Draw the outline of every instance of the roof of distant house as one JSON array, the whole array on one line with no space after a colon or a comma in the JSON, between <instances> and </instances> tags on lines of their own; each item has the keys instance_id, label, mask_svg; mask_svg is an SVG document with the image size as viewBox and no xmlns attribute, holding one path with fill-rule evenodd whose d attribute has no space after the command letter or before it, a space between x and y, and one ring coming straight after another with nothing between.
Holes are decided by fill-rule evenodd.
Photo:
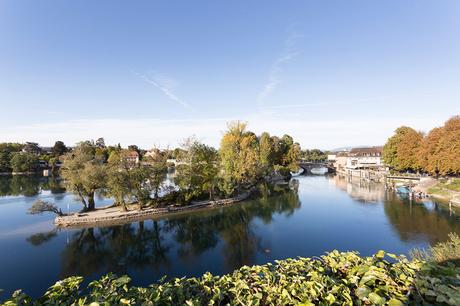
<instances>
[{"instance_id":1,"label":"roof of distant house","mask_svg":"<svg viewBox=\"0 0 460 306\"><path fill-rule=\"evenodd\" d=\"M372 147L354 148L350 150L349 154L353 156L367 156L368 154L380 156L381 155L383 151L383 147L381 146L376 146Z\"/></svg>"},{"instance_id":2,"label":"roof of distant house","mask_svg":"<svg viewBox=\"0 0 460 306\"><path fill-rule=\"evenodd\" d=\"M130 151L128 154L129 157L139 157L139 153L136 151Z\"/></svg>"},{"instance_id":3,"label":"roof of distant house","mask_svg":"<svg viewBox=\"0 0 460 306\"><path fill-rule=\"evenodd\" d=\"M41 150L45 152L52 152L53 148L54 147L40 147Z\"/></svg>"}]
</instances>

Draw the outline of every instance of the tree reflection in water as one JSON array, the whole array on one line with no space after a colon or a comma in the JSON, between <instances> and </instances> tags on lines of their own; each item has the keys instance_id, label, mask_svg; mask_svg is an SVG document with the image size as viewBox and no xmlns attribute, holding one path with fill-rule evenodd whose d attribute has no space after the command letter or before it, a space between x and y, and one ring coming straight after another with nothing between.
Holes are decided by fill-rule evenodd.
<instances>
[{"instance_id":1,"label":"tree reflection in water","mask_svg":"<svg viewBox=\"0 0 460 306\"><path fill-rule=\"evenodd\" d=\"M38 233L34 234L27 238L27 241L31 244L35 246L39 246L49 241L55 237L57 236L57 229L53 229L53 230L48 232Z\"/></svg>"},{"instance_id":2,"label":"tree reflection in water","mask_svg":"<svg viewBox=\"0 0 460 306\"><path fill-rule=\"evenodd\" d=\"M406 199L398 197L395 193L388 193L384 203L384 211L389 221L395 229L401 240L406 241L421 239L421 236L429 241L431 245L445 240L449 233L453 231L460 234L460 222L458 222L458 216L449 212L448 208L436 202Z\"/></svg>"},{"instance_id":3,"label":"tree reflection in water","mask_svg":"<svg viewBox=\"0 0 460 306\"><path fill-rule=\"evenodd\" d=\"M167 254L169 248L162 235L162 229L159 221L141 221L141 222L109 227L83 229L73 234L68 245L65 248L62 254L62 277L73 275L81 275L86 276L97 272L106 271L110 271L119 274L126 274L128 268L141 269L147 266L158 269L169 264ZM151 227L146 227L144 223L150 223Z\"/></svg>"},{"instance_id":4,"label":"tree reflection in water","mask_svg":"<svg viewBox=\"0 0 460 306\"><path fill-rule=\"evenodd\" d=\"M71 234L69 241L61 255L61 277L76 275L88 276L97 273L104 273L110 271L119 274L129 273L128 269L143 269L150 268L157 272L167 269L172 265L171 259L176 258L182 262L187 263L193 262L194 258L222 244L221 252L225 267L230 271L242 265L253 263L257 252L265 252L261 244L262 238L257 236L254 230L254 220L258 218L265 223L270 223L275 213L290 215L301 205L295 190L283 188L273 188L266 185L260 187L261 193L261 198L230 206L169 217L162 220L150 220L117 226L98 228L87 228L76 231ZM52 233L41 233L42 243L52 238ZM31 237L27 240L35 245L36 238Z\"/></svg>"},{"instance_id":5,"label":"tree reflection in water","mask_svg":"<svg viewBox=\"0 0 460 306\"><path fill-rule=\"evenodd\" d=\"M57 194L64 193L65 189L62 185L60 178L54 177L29 176L27 175L16 175L14 176L0 176L0 196L25 196L29 197L38 195L42 190L50 190L52 194Z\"/></svg>"},{"instance_id":6,"label":"tree reflection in water","mask_svg":"<svg viewBox=\"0 0 460 306\"><path fill-rule=\"evenodd\" d=\"M384 211L388 220L402 241L409 242L407 241L428 240L432 246L438 242L446 240L450 232L455 232L460 233L460 223L458 220L458 211L450 213L448 207L427 199L416 199L404 198L391 191L385 189L383 184L348 178L338 175L330 178L330 181L342 190L346 192L359 203L368 204L369 202L376 203L383 203Z\"/></svg>"},{"instance_id":7,"label":"tree reflection in water","mask_svg":"<svg viewBox=\"0 0 460 306\"><path fill-rule=\"evenodd\" d=\"M165 274L172 277L200 275L206 271L220 274L229 272L243 265L251 265L283 257L312 256L337 248L352 249L369 255L383 245L390 252L407 254L411 248L427 246L446 239L449 232L460 232L459 211L449 212L448 208L433 202L404 199L385 189L383 185L343 179L336 177L306 177L291 180L290 190L281 186L275 187L264 185L259 186L259 197L241 203L213 209L173 215L157 220L149 220L118 226L72 230L61 230L38 233L32 228L28 230L27 246L17 250L20 255L29 256L30 244L37 248L37 255L26 262L24 275L38 279L48 278L49 283L71 275L83 275L89 281L109 272L131 275L136 285L147 285ZM41 264L42 254L50 257L49 263L39 272L33 272L33 268ZM9 207L13 207L17 203L29 204L23 199L17 202L13 199ZM42 218L47 221L36 223L39 230L50 219ZM28 287L43 289L36 282ZM64 206L72 199L66 198L60 204ZM8 188L15 186L9 178ZM12 264L7 262L2 268L9 268ZM381 242L375 236L389 239ZM296 236L304 238L302 242L297 242ZM38 189L47 184L41 182ZM305 202L301 208L301 200Z\"/></svg>"}]
</instances>

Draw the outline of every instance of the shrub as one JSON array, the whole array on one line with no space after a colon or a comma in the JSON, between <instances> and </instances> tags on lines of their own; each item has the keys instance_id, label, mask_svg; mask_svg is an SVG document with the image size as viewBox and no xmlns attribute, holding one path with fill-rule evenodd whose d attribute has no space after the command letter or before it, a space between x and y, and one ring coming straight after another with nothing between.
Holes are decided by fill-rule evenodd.
<instances>
[{"instance_id":1,"label":"shrub","mask_svg":"<svg viewBox=\"0 0 460 306\"><path fill-rule=\"evenodd\" d=\"M59 216L63 216L62 210L55 205L47 201L39 200L38 200L33 203L33 205L29 208L28 213L31 214L41 214L45 212L50 212L54 213Z\"/></svg>"},{"instance_id":2,"label":"shrub","mask_svg":"<svg viewBox=\"0 0 460 306\"><path fill-rule=\"evenodd\" d=\"M99 280L91 282L83 292L79 288L82 281L82 277L70 277L53 285L42 297L34 301L20 290L16 291L9 300L5 301L4 305L86 305L94 303L105 305L246 305L329 305L333 304L342 305L384 304L393 305L433 303L455 305L460 302L460 290L459 281L460 269L452 265L443 266L436 263L429 263L415 259L410 261L403 256L397 256L380 251L372 257L361 257L355 252L342 253L334 251L318 258L303 258L282 260L259 266L245 266L228 275L214 276L208 273L199 278L175 278L168 281L163 280L146 288L130 286L130 278L126 276L118 278L112 274L107 275Z\"/></svg>"},{"instance_id":3,"label":"shrub","mask_svg":"<svg viewBox=\"0 0 460 306\"><path fill-rule=\"evenodd\" d=\"M275 165L274 167L275 173L283 177L288 178L291 176L290 169L287 167L282 166L278 165Z\"/></svg>"},{"instance_id":4,"label":"shrub","mask_svg":"<svg viewBox=\"0 0 460 306\"><path fill-rule=\"evenodd\" d=\"M434 261L441 264L450 262L460 267L460 237L455 233L449 233L449 241L439 243L435 246L431 247L427 250L416 249L411 251L411 255L419 260L430 261Z\"/></svg>"}]
</instances>

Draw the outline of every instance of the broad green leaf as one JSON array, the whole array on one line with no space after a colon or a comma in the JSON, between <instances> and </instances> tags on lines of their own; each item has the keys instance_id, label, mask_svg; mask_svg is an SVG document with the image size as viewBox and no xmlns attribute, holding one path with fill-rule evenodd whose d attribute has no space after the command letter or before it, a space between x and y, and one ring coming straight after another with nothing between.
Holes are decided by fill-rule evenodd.
<instances>
[{"instance_id":1,"label":"broad green leaf","mask_svg":"<svg viewBox=\"0 0 460 306\"><path fill-rule=\"evenodd\" d=\"M383 305L385 301L386 300L377 294L373 292L371 292L368 297L371 302L376 305Z\"/></svg>"},{"instance_id":2,"label":"broad green leaf","mask_svg":"<svg viewBox=\"0 0 460 306\"><path fill-rule=\"evenodd\" d=\"M404 305L400 300L392 298L392 299L389 300L388 303L389 306L400 306Z\"/></svg>"}]
</instances>

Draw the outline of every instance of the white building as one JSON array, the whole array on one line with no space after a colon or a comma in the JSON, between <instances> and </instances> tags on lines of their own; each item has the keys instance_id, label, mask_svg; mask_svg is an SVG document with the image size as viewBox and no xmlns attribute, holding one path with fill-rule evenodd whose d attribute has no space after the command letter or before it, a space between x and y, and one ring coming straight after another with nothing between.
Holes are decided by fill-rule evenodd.
<instances>
[{"instance_id":1,"label":"white building","mask_svg":"<svg viewBox=\"0 0 460 306\"><path fill-rule=\"evenodd\" d=\"M351 150L348 154L345 167L348 169L372 169L377 170L384 166L382 159L383 147L368 147L366 148L355 148Z\"/></svg>"},{"instance_id":2,"label":"white building","mask_svg":"<svg viewBox=\"0 0 460 306\"><path fill-rule=\"evenodd\" d=\"M336 160L337 154L328 154L327 159L328 162L335 162Z\"/></svg>"},{"instance_id":3,"label":"white building","mask_svg":"<svg viewBox=\"0 0 460 306\"><path fill-rule=\"evenodd\" d=\"M366 147L364 148L356 148L352 149L348 152L341 152L337 153L334 157L334 165L337 171L341 172L349 170L359 170L363 169L382 170L385 168L382 158L383 147Z\"/></svg>"}]
</instances>

